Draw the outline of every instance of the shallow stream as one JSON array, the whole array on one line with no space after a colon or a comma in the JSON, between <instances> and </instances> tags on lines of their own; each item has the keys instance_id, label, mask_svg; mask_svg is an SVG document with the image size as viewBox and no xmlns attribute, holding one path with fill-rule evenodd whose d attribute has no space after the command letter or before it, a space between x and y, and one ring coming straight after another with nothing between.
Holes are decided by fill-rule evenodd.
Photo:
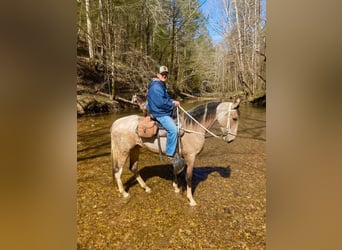
<instances>
[{"instance_id":1,"label":"shallow stream","mask_svg":"<svg viewBox=\"0 0 342 250\"><path fill-rule=\"evenodd\" d=\"M207 138L203 150L196 159L193 177L193 195L198 205L194 207L189 206L186 196L184 174L179 175L185 187L179 194L174 193L171 168L166 161L160 162L159 155L141 149L139 167L141 176L152 189L152 193L146 193L132 177L131 173L126 166L121 179L131 195L127 200L120 196L116 184L112 181L110 151L110 127L114 120L122 116L140 112L136 110L131 112L83 117L77 119L77 130L77 249L216 249L265 249L266 211L266 109L244 104L240 104L240 118L238 135L234 142L228 144L221 140L211 137ZM203 102L189 102L181 104L187 110Z\"/></svg>"}]
</instances>

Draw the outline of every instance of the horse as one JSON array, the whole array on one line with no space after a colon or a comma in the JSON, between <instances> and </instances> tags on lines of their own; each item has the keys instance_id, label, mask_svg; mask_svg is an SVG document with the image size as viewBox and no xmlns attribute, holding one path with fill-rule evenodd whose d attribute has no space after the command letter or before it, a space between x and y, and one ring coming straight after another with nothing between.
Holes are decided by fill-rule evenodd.
<instances>
[{"instance_id":1,"label":"horse","mask_svg":"<svg viewBox=\"0 0 342 250\"><path fill-rule=\"evenodd\" d=\"M187 112L180 107L184 112L180 114L178 118L181 124L181 128L184 132L183 136L179 139L179 152L186 164L186 195L190 205L193 206L197 205L192 193L192 181L193 169L196 156L200 153L204 145L207 131L215 136L223 139L225 142L230 143L235 140L237 134L239 119L239 110L240 98L234 102L209 102L198 106ZM129 168L134 175L138 183L146 192L150 193L151 189L144 181L139 173L138 164L140 148L145 148L154 153L159 153L158 139L157 136L150 138L143 138L139 137L136 131L139 120L143 119L143 116L135 115L130 115L118 119L114 121L110 129L111 139L111 156L113 181L116 180L119 191L124 198L129 197L129 193L124 188L121 179L123 168L129 157ZM222 137L217 136L208 130L217 121L222 131ZM180 192L178 181L178 176L174 172L173 186L176 193ZM160 137L161 152L165 155L166 143L166 137Z\"/></svg>"},{"instance_id":2,"label":"horse","mask_svg":"<svg viewBox=\"0 0 342 250\"><path fill-rule=\"evenodd\" d=\"M145 116L147 114L146 103L146 96L145 96L141 94L135 94L132 96L131 103L136 103L143 112Z\"/></svg>"}]
</instances>

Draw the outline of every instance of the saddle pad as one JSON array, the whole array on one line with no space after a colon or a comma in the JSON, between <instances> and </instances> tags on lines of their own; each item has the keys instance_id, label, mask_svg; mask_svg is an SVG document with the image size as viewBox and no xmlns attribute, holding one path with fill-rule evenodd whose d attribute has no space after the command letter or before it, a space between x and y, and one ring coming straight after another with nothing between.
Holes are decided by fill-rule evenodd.
<instances>
[{"instance_id":1,"label":"saddle pad","mask_svg":"<svg viewBox=\"0 0 342 250\"><path fill-rule=\"evenodd\" d=\"M158 125L157 127L156 122L151 119L150 116L146 116L146 117L138 122L137 131L137 132L140 137L149 138L150 138L156 135L158 130Z\"/></svg>"}]
</instances>

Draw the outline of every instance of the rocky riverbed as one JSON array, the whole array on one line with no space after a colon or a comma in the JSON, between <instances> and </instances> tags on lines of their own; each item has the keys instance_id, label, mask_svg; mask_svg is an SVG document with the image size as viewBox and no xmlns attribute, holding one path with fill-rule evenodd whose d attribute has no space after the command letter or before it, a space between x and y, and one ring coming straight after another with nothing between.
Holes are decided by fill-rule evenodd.
<instances>
[{"instance_id":1,"label":"rocky riverbed","mask_svg":"<svg viewBox=\"0 0 342 250\"><path fill-rule=\"evenodd\" d=\"M184 190L178 194L173 192L171 167L165 162L160 162L158 155L142 150L140 161L141 176L152 189L152 193L147 193L137 184L128 168L124 169L122 179L131 196L127 200L121 197L111 175L110 146L109 128L113 120L113 116L93 117L78 119L77 210L77 249L265 249L266 215L266 134L265 109L258 109L242 105L239 133L235 141L229 144L212 137L207 139L204 149L196 159L193 180L194 198L199 205L190 207L186 199L184 174L180 175Z\"/></svg>"}]
</instances>

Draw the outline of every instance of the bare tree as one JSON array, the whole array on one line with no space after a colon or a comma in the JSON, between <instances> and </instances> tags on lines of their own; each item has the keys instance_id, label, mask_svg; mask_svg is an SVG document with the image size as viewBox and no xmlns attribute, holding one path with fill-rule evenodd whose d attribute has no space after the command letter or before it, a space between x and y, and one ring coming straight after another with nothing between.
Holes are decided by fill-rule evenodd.
<instances>
[{"instance_id":1,"label":"bare tree","mask_svg":"<svg viewBox=\"0 0 342 250\"><path fill-rule=\"evenodd\" d=\"M207 29L205 25L205 17L201 14L200 5L207 1L179 0L100 0L91 2L87 0L77 0L83 2L78 4L78 18L79 38L84 34L85 39L79 39L80 42L87 41L80 51L84 57L84 51L89 50L89 59L102 67L104 79L102 85L106 87L106 92L111 98L115 98L116 91L123 86L128 86L143 89L154 74L158 65L165 64L169 66L172 85L175 91L195 91L206 90L219 91L223 93L244 90L252 94L257 89L265 85L265 64L264 59L265 51L264 47L265 42L260 24L260 0L210 0L221 3L222 8L215 10L223 14L223 19L215 25L217 30L224 38L220 44L213 46Z\"/></svg>"},{"instance_id":2,"label":"bare tree","mask_svg":"<svg viewBox=\"0 0 342 250\"><path fill-rule=\"evenodd\" d=\"M244 91L246 95L253 95L257 89L265 85L260 83L265 79L262 72L264 67L264 62L260 56L260 51L264 51L264 41L261 36L260 0L220 0L222 7L223 18L221 23L216 24L216 30L221 31L224 38L217 48L217 57L221 58L220 62L217 66L218 81L217 85L224 90L235 91L239 90ZM221 69L223 67L226 69Z\"/></svg>"},{"instance_id":3,"label":"bare tree","mask_svg":"<svg viewBox=\"0 0 342 250\"><path fill-rule=\"evenodd\" d=\"M85 0L86 11L87 29L87 39L89 51L89 58L92 62L94 59L94 54L93 37L92 26L92 22L90 18L90 11L89 0Z\"/></svg>"}]
</instances>

